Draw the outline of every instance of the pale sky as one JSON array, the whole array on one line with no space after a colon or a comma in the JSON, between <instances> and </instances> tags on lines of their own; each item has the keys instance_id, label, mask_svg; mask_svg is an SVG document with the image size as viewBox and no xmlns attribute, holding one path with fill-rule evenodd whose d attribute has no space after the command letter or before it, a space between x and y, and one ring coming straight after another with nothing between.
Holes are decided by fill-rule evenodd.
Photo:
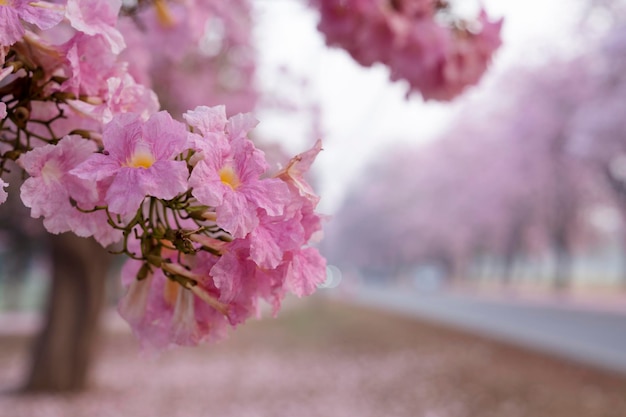
<instances>
[{"instance_id":1,"label":"pale sky","mask_svg":"<svg viewBox=\"0 0 626 417\"><path fill-rule=\"evenodd\" d=\"M444 129L454 113L467 97L458 99L451 103L425 102L418 96L405 100L406 86L402 83L390 83L386 69L381 66L370 68L359 67L344 51L326 48L321 34L316 31L317 16L301 0L256 0L255 7L260 21L255 34L260 50L259 80L271 91L281 91L298 102L317 101L321 105L324 149L316 162L316 173L320 180L318 190L322 198L319 210L330 215L336 210L346 188L367 162L387 147L402 142L416 144L431 140ZM489 79L512 64L542 59L547 55L573 47L571 29L579 14L573 0L482 0L490 16L505 18L503 33L504 44L496 56L491 71L482 84L467 91L466 96L477 94L489 84ZM262 121L258 128L263 136L279 139L293 154L309 147L305 124L283 116L261 113L256 116ZM282 66L288 68L289 72L308 79L308 87L296 89L283 75L277 75L276 68Z\"/></svg>"}]
</instances>

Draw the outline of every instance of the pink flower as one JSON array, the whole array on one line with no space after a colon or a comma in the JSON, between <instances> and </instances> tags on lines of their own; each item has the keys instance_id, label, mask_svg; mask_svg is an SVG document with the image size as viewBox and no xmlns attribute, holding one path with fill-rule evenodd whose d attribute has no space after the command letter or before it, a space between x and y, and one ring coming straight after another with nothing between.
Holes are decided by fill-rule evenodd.
<instances>
[{"instance_id":1,"label":"pink flower","mask_svg":"<svg viewBox=\"0 0 626 417\"><path fill-rule=\"evenodd\" d=\"M185 261L197 264L188 274L195 276L198 283L195 291L184 288L178 283L166 277L162 270L154 267L146 268L143 263L129 259L122 269L122 283L128 290L117 306L120 314L129 324L133 332L141 342L143 348L149 350L162 350L174 345L191 346L204 342L217 340L223 337L228 323L225 316L226 311L217 300L217 290L208 276L200 273L208 271L215 262L214 255L203 253L193 257L185 257ZM143 267L142 278L137 278ZM176 258L176 254L172 252L172 258ZM206 302L211 298L211 303Z\"/></svg>"},{"instance_id":2,"label":"pink flower","mask_svg":"<svg viewBox=\"0 0 626 417\"><path fill-rule=\"evenodd\" d=\"M110 46L113 53L118 54L124 49L125 45L124 39L120 32L116 29L118 14L122 4L122 0L68 0L66 8L66 16L73 28L89 36L102 35Z\"/></svg>"},{"instance_id":3,"label":"pink flower","mask_svg":"<svg viewBox=\"0 0 626 417\"><path fill-rule=\"evenodd\" d=\"M196 139L195 143L197 150L203 151L216 146L227 147L229 142L239 139L247 139L248 133L259 123L251 114L238 114L229 118L226 115L226 109L224 105L219 105L214 107L202 106L197 106L194 110L186 112L183 116L189 126L193 128L195 133L202 137Z\"/></svg>"},{"instance_id":4,"label":"pink flower","mask_svg":"<svg viewBox=\"0 0 626 417\"><path fill-rule=\"evenodd\" d=\"M187 149L187 132L183 124L173 120L167 112L162 111L153 115L145 122L136 114L120 114L104 127L103 135L104 153L93 155L71 172L80 178L95 181L112 180L104 198L109 210L113 213L124 215L136 212L145 197L150 196L162 199L170 199L187 190L188 169L185 162L173 159Z\"/></svg>"},{"instance_id":5,"label":"pink flower","mask_svg":"<svg viewBox=\"0 0 626 417\"><path fill-rule=\"evenodd\" d=\"M94 236L103 246L117 241L121 236L120 232L113 229L107 224L107 218L104 212L85 213L81 212L71 204L70 198L77 202L78 206L85 209L90 209L99 202L98 191L94 184L69 174L71 170L84 161L95 152L96 148L95 144L78 136L66 136L56 145L47 145L36 148L22 155L18 162L31 177L26 180L21 188L21 198L25 205L31 208L31 214L33 218L44 216L44 225L49 232L56 234L71 231L82 237Z\"/></svg>"},{"instance_id":6,"label":"pink flower","mask_svg":"<svg viewBox=\"0 0 626 417\"><path fill-rule=\"evenodd\" d=\"M243 240L238 240L231 245L209 271L215 286L219 291L219 301L229 306L227 317L231 325L236 325L242 323L253 315L258 314L258 299L263 298L268 301L277 309L284 294L283 285L285 273L285 268L267 269L260 269L250 258L247 243Z\"/></svg>"},{"instance_id":7,"label":"pink flower","mask_svg":"<svg viewBox=\"0 0 626 417\"><path fill-rule=\"evenodd\" d=\"M250 257L259 267L264 268L274 269L282 262L285 251L298 249L307 242L300 212L286 213L282 216L269 216L263 211L259 211L260 224L249 234Z\"/></svg>"},{"instance_id":8,"label":"pink flower","mask_svg":"<svg viewBox=\"0 0 626 417\"><path fill-rule=\"evenodd\" d=\"M291 198L286 208L286 212L298 213L300 223L304 230L303 244L313 238L314 234L321 231L321 217L314 211L320 199L306 180L305 176L317 156L322 149L322 144L319 139L311 149L300 154L291 159L285 168L278 172L275 176L285 182L288 186L291 193Z\"/></svg>"},{"instance_id":9,"label":"pink flower","mask_svg":"<svg viewBox=\"0 0 626 417\"><path fill-rule=\"evenodd\" d=\"M148 349L161 350L167 348L173 342L170 338L170 331L179 291L188 291L178 287L177 283L171 281L163 274L162 270L158 269L140 280L137 279L137 274L143 264L134 260L128 260L122 270L122 280L127 289L126 294L119 300L118 309L120 314L129 324L134 334L140 341L143 348ZM188 333L189 342L193 341L197 343L199 338L192 329Z\"/></svg>"},{"instance_id":10,"label":"pink flower","mask_svg":"<svg viewBox=\"0 0 626 417\"><path fill-rule=\"evenodd\" d=\"M28 0L3 0L0 4L0 46L9 46L21 39L25 32L21 19L35 25L43 30L48 29L58 24L63 18L63 7L54 3L44 1L36 2L32 2Z\"/></svg>"},{"instance_id":11,"label":"pink flower","mask_svg":"<svg viewBox=\"0 0 626 417\"><path fill-rule=\"evenodd\" d=\"M158 98L154 92L141 84L136 83L132 76L127 73L120 77L110 77L106 82L107 91L102 94L104 101L102 104L94 105L81 100L75 100L70 102L71 106L83 114L85 114L105 124L110 122L115 115L126 113L135 113L140 115L141 119L146 120L153 114L157 112L160 106Z\"/></svg>"},{"instance_id":12,"label":"pink flower","mask_svg":"<svg viewBox=\"0 0 626 417\"><path fill-rule=\"evenodd\" d=\"M194 167L188 183L193 189L192 194L203 204L216 208L217 224L235 237L244 237L258 225L259 221L257 210L262 208L269 215L274 216L281 215L288 196L288 190L279 179L261 179L261 175L266 171L267 167L263 153L254 147L253 143L245 137L250 127L250 119L245 117L233 117L225 124L219 114L221 110L211 111L207 108L202 108L184 115L189 123L203 134L204 140L196 139L197 147L202 150L202 158Z\"/></svg>"},{"instance_id":13,"label":"pink flower","mask_svg":"<svg viewBox=\"0 0 626 417\"><path fill-rule=\"evenodd\" d=\"M42 70L46 79L55 75L65 76L66 72L67 63L61 46L52 43L51 39L47 39L43 33L39 34L29 31L27 31L20 42L12 46L11 48L28 57L29 60ZM50 85L49 90L55 90L57 85ZM59 25L58 28L62 30L63 25Z\"/></svg>"},{"instance_id":14,"label":"pink flower","mask_svg":"<svg viewBox=\"0 0 626 417\"><path fill-rule=\"evenodd\" d=\"M150 116L158 111L160 107L157 95L150 89L141 84L136 83L134 78L127 73L120 77L112 77L107 80L107 86L108 90L105 94L105 100L107 107L103 116L103 121L107 123L112 120L113 116L119 114L129 112L136 113L140 115L142 119L147 120Z\"/></svg>"},{"instance_id":15,"label":"pink flower","mask_svg":"<svg viewBox=\"0 0 626 417\"><path fill-rule=\"evenodd\" d=\"M284 181L295 189L303 197L310 201L315 205L319 202L319 198L315 193L304 177L309 170L317 156L322 149L322 144L321 140L317 140L313 147L309 150L297 155L290 160L286 167L277 173L275 177Z\"/></svg>"},{"instance_id":16,"label":"pink flower","mask_svg":"<svg viewBox=\"0 0 626 417\"><path fill-rule=\"evenodd\" d=\"M300 297L312 294L316 289L320 285L326 280L326 262L316 249L311 247L289 253L289 267L285 281L285 287L290 291Z\"/></svg>"},{"instance_id":17,"label":"pink flower","mask_svg":"<svg viewBox=\"0 0 626 417\"><path fill-rule=\"evenodd\" d=\"M120 69L116 56L111 50L105 39L101 36L89 36L79 32L74 35L67 43L63 45L63 52L69 68L68 80L63 85L63 89L72 92L77 95L81 95L97 96L107 89L107 80L116 74Z\"/></svg>"},{"instance_id":18,"label":"pink flower","mask_svg":"<svg viewBox=\"0 0 626 417\"><path fill-rule=\"evenodd\" d=\"M226 114L225 106L222 105L213 107L199 106L192 110L186 112L183 117L188 124L194 128L194 132L202 136L203 138L210 139L211 135L225 136L225 131L228 121ZM205 145L210 148L211 142L204 140L199 140L199 146Z\"/></svg>"},{"instance_id":19,"label":"pink flower","mask_svg":"<svg viewBox=\"0 0 626 417\"><path fill-rule=\"evenodd\" d=\"M192 193L200 203L216 208L217 224L235 237L243 237L256 227L258 223L257 209L261 208L271 215L281 215L287 196L287 189L280 180L259 178L265 171L267 167L262 153L247 139L237 139L224 149L216 147L210 151L204 153L204 159L197 163L189 179L189 184L193 189Z\"/></svg>"},{"instance_id":20,"label":"pink flower","mask_svg":"<svg viewBox=\"0 0 626 417\"><path fill-rule=\"evenodd\" d=\"M7 199L8 197L8 193L3 189L9 185L9 184L4 181L5 180L0 179L0 204L4 203Z\"/></svg>"},{"instance_id":21,"label":"pink flower","mask_svg":"<svg viewBox=\"0 0 626 417\"><path fill-rule=\"evenodd\" d=\"M236 243L230 245L229 247L210 270L210 274L216 287L219 291L220 296L219 300L230 305L239 293L243 291L243 286L253 284L249 278L253 276L256 267L254 263L249 260L249 254L245 242L241 241L236 241Z\"/></svg>"},{"instance_id":22,"label":"pink flower","mask_svg":"<svg viewBox=\"0 0 626 417\"><path fill-rule=\"evenodd\" d=\"M0 101L0 119L4 119L7 116L6 105L5 103Z\"/></svg>"},{"instance_id":23,"label":"pink flower","mask_svg":"<svg viewBox=\"0 0 626 417\"><path fill-rule=\"evenodd\" d=\"M315 248L298 248L285 252L281 263L274 268L261 268L253 262L245 240L237 240L229 247L211 269L210 273L220 294L220 301L229 305L229 320L234 324L245 320L243 312L252 310L256 303L256 297L262 297L277 305L287 289L299 297L311 294L326 279L326 263Z\"/></svg>"}]
</instances>

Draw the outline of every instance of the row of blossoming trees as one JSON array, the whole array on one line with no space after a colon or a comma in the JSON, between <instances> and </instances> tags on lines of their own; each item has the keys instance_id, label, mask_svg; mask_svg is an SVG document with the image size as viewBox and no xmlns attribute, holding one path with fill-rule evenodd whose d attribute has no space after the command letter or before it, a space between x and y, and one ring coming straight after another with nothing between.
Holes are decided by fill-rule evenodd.
<instances>
[{"instance_id":1,"label":"row of blossoming trees","mask_svg":"<svg viewBox=\"0 0 626 417\"><path fill-rule=\"evenodd\" d=\"M497 270L491 273L506 281L510 280L514 261L519 258L552 259L551 276L557 288L567 287L572 274L572 256L607 242L601 239L620 240L620 229L606 230L598 227L598 214L621 213L622 224L626 223L624 204L626 200L626 131L624 123L625 49L626 29L617 21L612 27L581 42L582 50L566 58L552 59L539 65L510 69L497 81L489 94L475 98L461 109L452 126L436 141L417 149L396 148L369 166L352 188L329 230L326 241L330 260L346 267L354 266L367 274L390 278L409 274L421 265L438 265L450 278L466 278L483 259L498 260Z\"/></svg>"},{"instance_id":2,"label":"row of blossoming trees","mask_svg":"<svg viewBox=\"0 0 626 417\"><path fill-rule=\"evenodd\" d=\"M257 122L250 114L237 114L254 110L261 94L256 85L252 6L248 0L141 0L122 3L118 0L67 0L49 1L5 0L0 2L0 202L7 200L6 181L19 182L25 177L18 194L33 218L43 218L44 229L57 236L52 243L54 281L46 326L38 343L29 387L33 389L76 389L83 386L102 292L106 261L87 241L76 241L71 235L87 238L128 258L120 273L126 292L118 308L145 349L161 349L174 345L193 345L222 337L228 325L237 325L256 313L259 299L267 300L276 312L287 290L300 296L310 294L325 278L325 261L310 244L322 227L315 209L319 199L304 177L322 147L320 142L273 170L248 135ZM499 41L500 22L491 23L483 12L472 22L457 17L446 2L425 0L312 1L321 13L320 27L330 44L344 48L361 64L383 63L391 68L392 79L408 79L412 92L420 92L427 98L451 98L479 79Z\"/></svg>"}]
</instances>

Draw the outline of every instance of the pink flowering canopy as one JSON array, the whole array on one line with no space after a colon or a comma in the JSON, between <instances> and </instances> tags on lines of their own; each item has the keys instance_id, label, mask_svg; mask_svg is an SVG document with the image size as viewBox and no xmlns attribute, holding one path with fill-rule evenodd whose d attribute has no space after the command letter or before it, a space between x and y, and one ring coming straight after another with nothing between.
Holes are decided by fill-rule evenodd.
<instances>
[{"instance_id":1,"label":"pink flowering canopy","mask_svg":"<svg viewBox=\"0 0 626 417\"><path fill-rule=\"evenodd\" d=\"M252 4L250 0L144 0L125 2L118 0L0 0L0 204L7 199L5 174L19 168L25 176L19 195L33 217L42 219L49 233L70 233L93 238L104 246L115 244L116 252L128 258L121 274L125 291L118 308L146 349L160 350L175 345L193 345L221 338L229 326L236 326L258 313L260 300L266 300L277 313L285 294L309 295L325 280L326 262L314 246L321 234L322 217L316 211L320 199L305 177L322 148L321 141L288 161L281 170L271 170L268 158L249 136L258 122L250 113L261 100L256 80L256 53L253 40ZM428 98L448 100L479 80L500 42L500 21L491 21L483 11L472 22L457 18L445 2L425 0L311 0L321 13L320 29L326 36L328 44L345 48L361 65L386 64L393 79L407 80L413 90Z\"/></svg>"},{"instance_id":2,"label":"pink flowering canopy","mask_svg":"<svg viewBox=\"0 0 626 417\"><path fill-rule=\"evenodd\" d=\"M421 0L311 0L312 5L320 10L320 19L318 28L325 35L328 46L343 47L360 65L367 66L380 62L389 68L392 80L406 80L410 87L409 93L418 92L426 99L449 100L457 96L467 87L477 83L487 68L493 54L501 44L500 35L502 20L491 21L483 9L472 22L454 16L454 6L445 1Z\"/></svg>"},{"instance_id":3,"label":"pink flowering canopy","mask_svg":"<svg viewBox=\"0 0 626 417\"><path fill-rule=\"evenodd\" d=\"M129 6L118 0L70 0L32 2L24 0L0 0L0 175L20 168L27 177L19 190L22 201L51 234L70 232L82 237L92 237L103 246L115 244L116 252L128 257L121 274L126 293L119 302L119 311L146 350L160 350L177 345L194 345L223 338L228 327L237 325L258 314L259 300L266 300L276 312L288 291L300 296L311 294L326 277L326 262L312 245L314 235L321 230L321 217L314 211L319 199L303 177L322 145L293 158L283 171L270 171L265 155L248 136L258 122L249 113L233 114L255 108L258 92L252 84L254 73L249 2L144 0ZM208 31L222 28L209 51L207 44ZM6 182L0 177L0 204L7 199ZM160 101L176 111L161 110Z\"/></svg>"}]
</instances>

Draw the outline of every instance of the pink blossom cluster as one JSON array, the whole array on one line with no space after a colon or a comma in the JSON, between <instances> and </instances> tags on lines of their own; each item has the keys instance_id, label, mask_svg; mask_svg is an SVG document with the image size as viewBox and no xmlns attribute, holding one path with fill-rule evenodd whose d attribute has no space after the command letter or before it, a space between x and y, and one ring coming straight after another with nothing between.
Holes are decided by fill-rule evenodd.
<instances>
[{"instance_id":1,"label":"pink blossom cluster","mask_svg":"<svg viewBox=\"0 0 626 417\"><path fill-rule=\"evenodd\" d=\"M158 99L154 92L137 82L128 72L128 64L118 58L125 45L125 40L117 26L118 16L122 4L121 0L69 0L63 3L40 2L36 3L17 0L7 0L4 5L0 2L0 13L5 15L4 27L0 25L0 48L4 48L0 77L3 87L2 105L9 115L7 123L16 124L15 112L20 108L26 108L31 114L26 121L51 119L62 110L63 116L55 120L52 133L47 129L42 135L60 137L78 128L98 130L116 114L132 111L146 117L159 109ZM40 90L27 96L20 88L27 81ZM41 134L42 122L28 127L35 133ZM27 142L26 147L37 146Z\"/></svg>"},{"instance_id":2,"label":"pink blossom cluster","mask_svg":"<svg viewBox=\"0 0 626 417\"><path fill-rule=\"evenodd\" d=\"M321 231L321 217L314 211L319 199L303 177L321 149L321 143L292 159L281 171L270 173L264 155L247 136L257 121L246 113L227 118L225 106L198 106L183 115L184 122L176 120L166 111L160 111L156 93L142 83L141 62L124 53L128 39L149 48L159 48L173 62L182 59L183 46L198 42L208 21L222 9L221 2L193 2L140 1L137 5L123 10L121 0L69 0L61 2L29 2L22 0L0 1L0 174L9 171L13 162L28 175L21 188L21 200L52 234L71 232L79 236L95 238L102 246L115 245L116 251L129 257L121 276L127 291L118 308L146 348L162 349L172 345L192 345L220 337L228 325L237 325L258 312L259 300L267 300L276 312L286 291L301 296L311 294L325 277L325 261L310 244ZM5 182L0 179L0 203L6 201ZM134 20L141 30L134 32L124 25ZM118 21L119 13L134 17Z\"/></svg>"},{"instance_id":3,"label":"pink blossom cluster","mask_svg":"<svg viewBox=\"0 0 626 417\"><path fill-rule=\"evenodd\" d=\"M220 337L227 325L237 325L258 312L260 298L268 301L277 313L286 290L301 296L311 294L325 277L325 260L308 243L321 228L320 218L314 211L318 200L302 176L321 149L320 142L312 149L296 157L282 170L268 177L264 156L246 136L256 122L250 115L240 115L227 119L224 107L199 107L184 116L193 133L186 134L182 124L173 121L164 113L159 113L143 124L142 141L129 136L125 123L142 123L137 120L115 120L105 128L103 138L106 153L93 155L71 172L77 176L111 184L104 198L110 209L122 215L137 212L136 194L153 196L177 202L167 208L159 221L181 224L174 234L158 225L128 242L130 248L139 248L150 254L143 259L130 259L123 270L123 281L129 290L120 303L120 313L130 324L146 348L161 349L172 344L192 345ZM182 160L172 157L190 151L192 156Z\"/></svg>"},{"instance_id":4,"label":"pink blossom cluster","mask_svg":"<svg viewBox=\"0 0 626 417\"><path fill-rule=\"evenodd\" d=\"M501 44L500 33L502 20L490 21L483 9L474 21L466 21L454 17L447 2L439 0L310 0L320 12L319 30L324 33L328 45L344 48L362 66L371 66L376 63L381 63L389 67L391 80L406 80L410 87L409 93L418 92L426 99L449 100L460 94L465 88L478 82L491 60L493 54Z\"/></svg>"},{"instance_id":5,"label":"pink blossom cluster","mask_svg":"<svg viewBox=\"0 0 626 417\"><path fill-rule=\"evenodd\" d=\"M250 115L240 115L227 119L224 106L214 107L200 107L185 114L188 126L172 119L167 112L159 112L144 121L139 114L128 113L115 116L104 128L102 136L103 149L98 153L94 143L77 136L65 136L58 144L39 147L21 156L19 162L30 176L21 188L22 199L36 217L42 216L47 229L54 233L69 231L82 236L93 236L104 245L123 239L124 250L131 258L123 269L123 281L129 290L120 303L120 312L147 348L162 349L172 344L193 345L220 336L227 324L237 325L258 312L258 299L266 299L277 312L286 290L301 296L311 294L325 278L325 261L309 243L321 229L320 217L314 212L318 199L303 177L321 148L319 142L310 150L292 159L286 168L269 177L264 156L246 136L256 122Z\"/></svg>"}]
</instances>

